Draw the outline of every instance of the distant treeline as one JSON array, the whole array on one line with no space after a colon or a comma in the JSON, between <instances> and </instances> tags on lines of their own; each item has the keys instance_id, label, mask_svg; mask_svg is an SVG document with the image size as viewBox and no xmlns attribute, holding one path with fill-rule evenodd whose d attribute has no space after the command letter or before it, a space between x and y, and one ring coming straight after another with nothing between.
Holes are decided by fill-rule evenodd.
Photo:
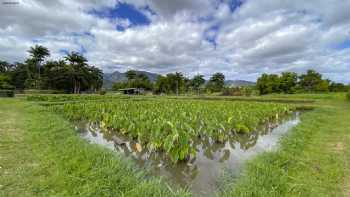
<instances>
[{"instance_id":1,"label":"distant treeline","mask_svg":"<svg viewBox=\"0 0 350 197\"><path fill-rule=\"evenodd\" d=\"M275 93L285 93L290 94L304 92L345 92L350 88L342 83L333 82L327 79L323 79L321 74L313 70L308 70L306 74L299 75L293 72L284 72L280 75L274 74L264 74L258 78L256 87L231 87L225 86L225 76L221 73L214 73L207 83L203 75L197 75L192 78L185 77L181 72L171 73L164 76L159 76L153 84L144 73L137 74L133 69L126 72L127 81L123 82L118 82L113 85L113 89L117 90L125 88L141 88L152 91L157 94L163 93L168 94L198 93L200 92L211 93L218 92L224 95L230 96L238 95L236 96L250 95L255 93L261 95Z\"/></svg>"},{"instance_id":2,"label":"distant treeline","mask_svg":"<svg viewBox=\"0 0 350 197\"><path fill-rule=\"evenodd\" d=\"M257 81L256 87L229 87L225 86L225 77L223 73L214 73L208 81L205 80L203 75L196 75L191 78L185 77L181 72L171 73L164 76L159 76L155 82L151 82L147 75L133 70L126 71L127 82L118 82L113 85L113 89L117 90L125 88L141 88L151 91L156 94L211 93L219 92L223 95L250 95L256 92L260 95L274 93L286 93L290 94L298 92L345 92L350 88L342 83L336 83L327 79L323 79L321 74L313 70L308 70L306 74L299 75L293 72L284 72L280 75L274 74L263 74ZM103 84L103 74L101 70L93 66L89 65L87 59L82 55L76 52L70 52L62 59L55 61L51 60L47 60L50 56L50 51L46 48L39 45L35 45L28 50L29 56L23 63L17 63L11 64L4 61L0 61L0 89L25 89L54 90L63 91L67 93L79 93L83 91L95 92L101 88Z\"/></svg>"},{"instance_id":3,"label":"distant treeline","mask_svg":"<svg viewBox=\"0 0 350 197\"><path fill-rule=\"evenodd\" d=\"M157 82L152 83L144 73L137 74L134 70L130 70L126 72L127 81L123 82L118 82L113 85L113 89L116 90L124 88L142 88L152 91L157 94L165 93L166 94L181 94L191 92L207 91L212 92L221 92L224 88L225 76L221 73L215 73L210 79L207 83L203 75L197 75L190 79L186 77L180 72L170 73L164 76L159 76L156 81Z\"/></svg>"},{"instance_id":4,"label":"distant treeline","mask_svg":"<svg viewBox=\"0 0 350 197\"><path fill-rule=\"evenodd\" d=\"M304 74L298 75L297 73L291 72L284 72L280 75L274 74L264 74L258 78L256 86L258 90L261 95L265 94L276 93L283 93L292 94L298 92L346 92L349 88L349 87L341 83L332 82L331 80L327 79L323 79L321 74L313 70L309 70Z\"/></svg>"},{"instance_id":5,"label":"distant treeline","mask_svg":"<svg viewBox=\"0 0 350 197\"><path fill-rule=\"evenodd\" d=\"M46 48L40 45L36 45L27 50L30 55L23 63L17 63L11 64L4 61L0 61L0 89L17 89L21 90L26 89L44 89L57 90L69 93L79 93L82 91L97 91L102 87L103 81L103 74L101 70L93 66L89 65L87 59L82 55L77 52L68 53L63 59L56 61L51 60L45 61L46 59L50 57L50 51Z\"/></svg>"}]
</instances>

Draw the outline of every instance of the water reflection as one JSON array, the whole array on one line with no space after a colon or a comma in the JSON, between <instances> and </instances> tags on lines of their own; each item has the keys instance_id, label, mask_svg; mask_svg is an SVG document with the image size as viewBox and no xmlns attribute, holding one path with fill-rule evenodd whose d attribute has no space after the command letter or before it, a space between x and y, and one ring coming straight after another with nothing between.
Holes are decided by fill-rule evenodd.
<instances>
[{"instance_id":1,"label":"water reflection","mask_svg":"<svg viewBox=\"0 0 350 197\"><path fill-rule=\"evenodd\" d=\"M186 162L181 162L174 165L165 154L161 152L151 152L144 148L141 152L137 151L135 142L111 130L101 130L98 124L80 122L82 123L77 124L77 128L80 132L81 136L92 143L99 144L122 153L126 156L133 158L140 167L147 167L153 175L162 176L179 186L188 187L195 195L202 196L209 196L213 194L217 188L217 182L223 168L230 170L233 174L237 174L246 160L261 152L271 150L277 146L280 136L287 132L292 127L298 124L299 120L299 113L295 112L292 116L287 118L281 122L276 122L265 124L255 131L248 134L238 134L232 133L228 140L223 143L218 143L206 136L197 139L194 143L197 152L196 157L191 158Z\"/></svg>"}]
</instances>

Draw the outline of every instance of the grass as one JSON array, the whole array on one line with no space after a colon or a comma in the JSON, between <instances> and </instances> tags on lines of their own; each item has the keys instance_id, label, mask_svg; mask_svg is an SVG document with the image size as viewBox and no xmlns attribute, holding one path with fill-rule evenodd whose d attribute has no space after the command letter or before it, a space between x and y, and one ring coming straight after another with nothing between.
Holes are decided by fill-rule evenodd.
<instances>
[{"instance_id":1,"label":"grass","mask_svg":"<svg viewBox=\"0 0 350 197\"><path fill-rule=\"evenodd\" d=\"M183 191L173 191L164 183L160 179L147 177L147 175L139 170L128 161L121 156L101 148L97 146L91 145L79 138L75 133L71 125L65 120L54 114L48 112L42 107L35 105L16 99L0 99L0 106L0 130L0 175L0 196L185 196L189 194Z\"/></svg>"},{"instance_id":2,"label":"grass","mask_svg":"<svg viewBox=\"0 0 350 197\"><path fill-rule=\"evenodd\" d=\"M350 102L345 102L344 93L342 98L336 96L324 97L318 98L317 107L311 112L303 114L301 123L293 131L282 139L280 149L275 152L265 152L249 162L242 176L237 179L233 187L231 179L226 185L226 189L222 192L222 196L314 196L349 196L350 192L349 188L350 184L349 168L350 154Z\"/></svg>"},{"instance_id":3,"label":"grass","mask_svg":"<svg viewBox=\"0 0 350 197\"><path fill-rule=\"evenodd\" d=\"M152 178L136 168L133 164L121 156L94 145L89 144L79 138L69 122L57 115L48 112L42 107L20 99L0 99L0 196L190 196L184 191L171 191L164 182L156 178ZM315 103L308 103L316 109L301 115L302 122L282 139L280 149L274 152L263 153L249 162L241 176L235 179L227 178L220 196L350 196L350 102L346 100L344 94L304 94L302 95L272 95L264 96L262 100L315 100Z\"/></svg>"}]
</instances>

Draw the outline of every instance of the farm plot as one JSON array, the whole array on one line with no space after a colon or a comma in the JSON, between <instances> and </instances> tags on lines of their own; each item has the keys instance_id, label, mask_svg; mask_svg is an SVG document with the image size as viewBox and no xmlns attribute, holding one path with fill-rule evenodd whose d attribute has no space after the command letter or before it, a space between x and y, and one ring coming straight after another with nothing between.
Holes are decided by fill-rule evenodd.
<instances>
[{"instance_id":1,"label":"farm plot","mask_svg":"<svg viewBox=\"0 0 350 197\"><path fill-rule=\"evenodd\" d=\"M295 109L292 105L267 103L241 102L185 100L176 100L160 99L139 101L122 99L111 102L97 102L69 103L58 106L52 106L51 109L62 114L72 121L79 121L84 120L99 124L102 129L109 130L117 132L137 141L140 149L145 148L151 151L165 151L174 163L179 161L188 159L196 153L194 145L195 138L209 137L218 143L222 143L228 139L232 134L243 133L248 133L257 129L259 125L273 120L277 120L282 116L289 114Z\"/></svg>"}]
</instances>

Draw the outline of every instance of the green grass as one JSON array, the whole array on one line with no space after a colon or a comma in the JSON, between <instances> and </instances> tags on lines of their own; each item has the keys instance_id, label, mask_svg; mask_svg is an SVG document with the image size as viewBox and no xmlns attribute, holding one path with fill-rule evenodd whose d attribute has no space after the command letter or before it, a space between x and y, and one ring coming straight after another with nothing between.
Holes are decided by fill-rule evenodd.
<instances>
[{"instance_id":1,"label":"green grass","mask_svg":"<svg viewBox=\"0 0 350 197\"><path fill-rule=\"evenodd\" d=\"M122 156L95 145L88 144L77 136L70 123L58 115L48 112L44 107L19 99L0 99L0 196L184 196L189 194L183 191L170 191L165 182L155 178L150 178ZM315 103L307 104L316 108L301 115L302 122L282 139L280 149L275 152L263 153L249 162L241 176L237 178L225 178L224 189L218 196L350 196L350 102L346 101L344 94L301 94L296 95L270 95L262 97L254 97L254 99L271 100L315 100Z\"/></svg>"},{"instance_id":2,"label":"green grass","mask_svg":"<svg viewBox=\"0 0 350 197\"><path fill-rule=\"evenodd\" d=\"M330 100L328 99L335 100L344 100L344 93L304 93L302 94L270 94L262 96L260 97L262 98L269 99L267 98L274 99L281 99L302 100Z\"/></svg>"},{"instance_id":3,"label":"green grass","mask_svg":"<svg viewBox=\"0 0 350 197\"><path fill-rule=\"evenodd\" d=\"M79 138L72 127L67 121L56 115L48 112L42 107L35 105L16 99L0 99L0 146L0 196L184 196L189 194L183 191L173 191L163 182L160 179L148 177L129 162L121 156L101 148L97 146L91 145Z\"/></svg>"},{"instance_id":4,"label":"green grass","mask_svg":"<svg viewBox=\"0 0 350 197\"><path fill-rule=\"evenodd\" d=\"M334 99L319 101L317 106L313 111L303 114L301 118L301 123L286 136L282 139L280 149L275 152L268 152L260 155L249 162L242 176L235 180L236 183L233 187L232 182L226 183L226 188L221 196L301 196L348 196L350 193L347 189L349 186L349 175L350 147L350 103L345 102L343 93L343 99Z\"/></svg>"}]
</instances>

